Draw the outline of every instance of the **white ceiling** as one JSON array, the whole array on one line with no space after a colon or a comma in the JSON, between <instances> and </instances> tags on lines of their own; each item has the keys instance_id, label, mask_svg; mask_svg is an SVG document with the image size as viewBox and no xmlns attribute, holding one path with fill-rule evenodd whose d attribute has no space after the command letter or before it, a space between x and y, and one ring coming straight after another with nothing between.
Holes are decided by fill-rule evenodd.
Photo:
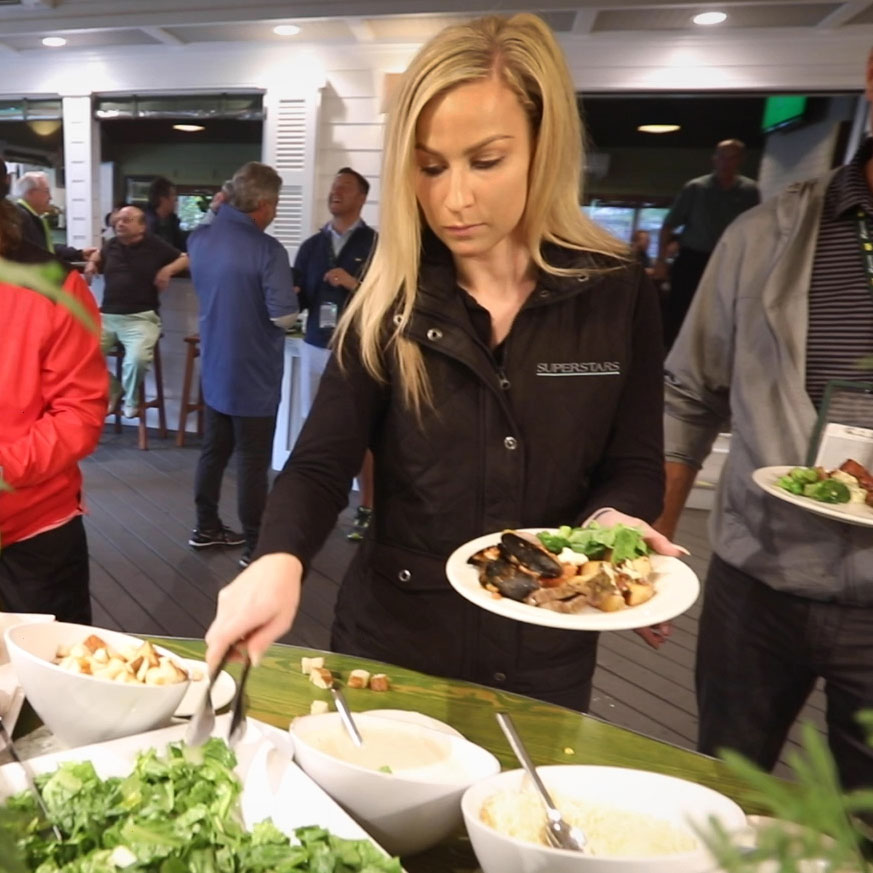
<instances>
[{"instance_id":1,"label":"white ceiling","mask_svg":"<svg viewBox=\"0 0 873 873\"><path fill-rule=\"evenodd\" d=\"M178 45L223 42L279 43L290 39L273 34L272 27L280 23L299 24L302 32L291 40L325 45L418 44L457 17L492 12L513 12L532 8L531 0L302 0L298 2L219 0L0 0L0 48L8 52L59 51L42 47L41 39L50 34L67 38L66 49L159 44ZM873 0L848 0L842 3L817 0L712 0L668 2L661 0L539 0L541 13L559 35L633 34L637 37L646 32L699 34L704 30L691 22L692 14L717 8L728 13L728 21L708 31L762 31L806 34L856 31L873 25Z\"/></svg>"}]
</instances>

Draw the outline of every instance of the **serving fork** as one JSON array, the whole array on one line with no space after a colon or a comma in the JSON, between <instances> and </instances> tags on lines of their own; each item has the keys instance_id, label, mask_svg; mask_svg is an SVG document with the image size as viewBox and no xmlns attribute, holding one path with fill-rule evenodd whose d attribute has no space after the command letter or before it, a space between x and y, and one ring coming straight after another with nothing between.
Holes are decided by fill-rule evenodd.
<instances>
[{"instance_id":1,"label":"serving fork","mask_svg":"<svg viewBox=\"0 0 873 873\"><path fill-rule=\"evenodd\" d=\"M212 688L235 647L231 645L227 650L214 670L209 676L208 684L200 705L189 723L184 740L188 746L196 747L202 745L211 737L215 724L215 713L211 696ZM228 744L232 747L244 736L247 725L245 715L245 703L244 692L251 666L251 659L246 652L241 675L231 705L231 721L228 736Z\"/></svg>"},{"instance_id":2,"label":"serving fork","mask_svg":"<svg viewBox=\"0 0 873 873\"><path fill-rule=\"evenodd\" d=\"M52 833L58 842L63 842L63 837L58 827L53 823L47 807L37 786L30 768L20 756L14 743L0 715L0 736L14 761L22 768L28 788L35 800L46 822L50 825Z\"/></svg>"},{"instance_id":3,"label":"serving fork","mask_svg":"<svg viewBox=\"0 0 873 873\"><path fill-rule=\"evenodd\" d=\"M518 733L511 716L506 712L497 712L496 718L514 753L531 780L545 807L546 813L545 835L550 845L554 848L583 852L587 852L587 839L580 828L572 826L565 821L541 779Z\"/></svg>"}]
</instances>

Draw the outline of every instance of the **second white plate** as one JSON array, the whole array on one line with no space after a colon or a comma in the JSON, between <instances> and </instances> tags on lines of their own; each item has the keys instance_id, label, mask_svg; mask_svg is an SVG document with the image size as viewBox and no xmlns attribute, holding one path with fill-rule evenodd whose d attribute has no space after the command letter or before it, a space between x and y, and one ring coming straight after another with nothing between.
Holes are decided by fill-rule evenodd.
<instances>
[{"instance_id":1,"label":"second white plate","mask_svg":"<svg viewBox=\"0 0 873 873\"><path fill-rule=\"evenodd\" d=\"M502 532L494 532L467 542L451 554L446 565L446 573L452 587L465 598L481 608L510 619L536 625L573 630L599 631L643 628L667 621L686 611L697 599L700 589L699 580L691 568L676 558L659 555L651 555L654 572L655 595L646 603L613 612L604 612L593 607L585 607L580 613L566 614L540 608L506 598L496 598L480 584L478 569L466 561L479 550L498 543ZM531 528L526 531L535 534L548 528Z\"/></svg>"},{"instance_id":2,"label":"second white plate","mask_svg":"<svg viewBox=\"0 0 873 873\"><path fill-rule=\"evenodd\" d=\"M178 659L192 675L200 675L199 679L191 682L182 700L173 715L177 717L189 717L193 716L202 699L208 680L207 666L205 662L194 659ZM213 706L216 711L230 703L235 693L236 687L235 681L231 675L225 671L221 671L213 686L211 696Z\"/></svg>"},{"instance_id":3,"label":"second white plate","mask_svg":"<svg viewBox=\"0 0 873 873\"><path fill-rule=\"evenodd\" d=\"M752 474L753 481L767 493L779 499L821 516L852 525L873 527L873 508L864 504L829 504L789 492L776 484L778 479L792 470L795 466L770 466L757 469Z\"/></svg>"}]
</instances>

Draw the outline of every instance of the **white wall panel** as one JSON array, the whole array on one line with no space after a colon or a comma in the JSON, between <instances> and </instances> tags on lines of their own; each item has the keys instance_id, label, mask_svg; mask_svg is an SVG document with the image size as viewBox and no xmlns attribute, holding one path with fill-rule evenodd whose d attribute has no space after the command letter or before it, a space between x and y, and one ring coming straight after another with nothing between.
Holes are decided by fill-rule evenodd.
<instances>
[{"instance_id":1,"label":"white wall panel","mask_svg":"<svg viewBox=\"0 0 873 873\"><path fill-rule=\"evenodd\" d=\"M99 196L100 150L99 132L93 117L91 95L85 96L65 97L63 101L66 211L68 244L80 249L96 245L100 237L101 224Z\"/></svg>"}]
</instances>

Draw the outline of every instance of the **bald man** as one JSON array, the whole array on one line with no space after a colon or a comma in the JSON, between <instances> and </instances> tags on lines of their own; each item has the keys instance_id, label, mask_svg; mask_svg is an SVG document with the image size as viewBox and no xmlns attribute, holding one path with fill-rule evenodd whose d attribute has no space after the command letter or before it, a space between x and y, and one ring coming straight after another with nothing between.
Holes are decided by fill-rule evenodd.
<instances>
[{"instance_id":1,"label":"bald man","mask_svg":"<svg viewBox=\"0 0 873 873\"><path fill-rule=\"evenodd\" d=\"M723 232L736 217L760 202L760 195L756 182L738 173L745 155L745 144L736 139L729 139L718 143L712 156L713 172L690 180L683 187L665 219L659 235L659 255L654 267L653 278L663 281L670 278L670 291L664 307L664 329L665 351L669 351L680 329L711 254ZM681 227L680 250L668 278L666 255L669 242L676 229Z\"/></svg>"},{"instance_id":2,"label":"bald man","mask_svg":"<svg viewBox=\"0 0 873 873\"><path fill-rule=\"evenodd\" d=\"M105 355L118 341L125 347L121 383L110 373L110 412L123 392L122 415L132 419L140 414L138 392L139 386L153 360L154 348L160 335L159 294L166 289L172 276L188 267L187 256L158 237L147 232L145 213L137 207L127 206L119 210L115 219L115 237L105 243L102 250L92 255L85 270L88 279L100 270L105 275L105 287L101 309L103 326L101 344Z\"/></svg>"}]
</instances>

